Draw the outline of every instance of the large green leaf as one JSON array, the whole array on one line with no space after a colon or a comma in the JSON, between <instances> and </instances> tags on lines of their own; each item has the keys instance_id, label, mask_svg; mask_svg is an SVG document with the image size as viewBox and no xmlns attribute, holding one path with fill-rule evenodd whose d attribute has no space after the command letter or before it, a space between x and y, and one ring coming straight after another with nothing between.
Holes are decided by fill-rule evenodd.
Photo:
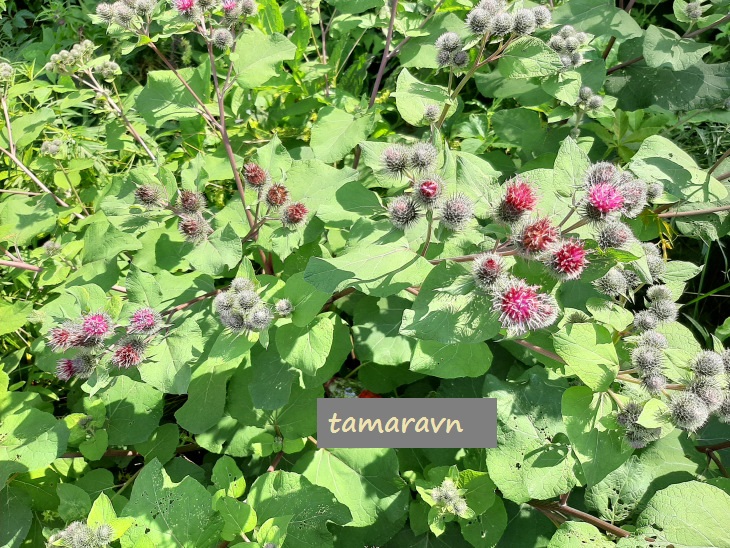
<instances>
[{"instance_id":1,"label":"large green leaf","mask_svg":"<svg viewBox=\"0 0 730 548\"><path fill-rule=\"evenodd\" d=\"M226 226L213 232L206 240L194 246L191 252L187 254L186 258L197 271L212 275L219 275L234 267L241 261L242 255L241 239L228 223Z\"/></svg>"},{"instance_id":2,"label":"large green leaf","mask_svg":"<svg viewBox=\"0 0 730 548\"><path fill-rule=\"evenodd\" d=\"M187 392L191 374L190 367L194 355L199 354L202 349L203 340L201 330L196 320L192 318L188 318L174 329L158 343L148 349L145 361L139 367L141 378L147 383L165 393L182 394Z\"/></svg>"},{"instance_id":3,"label":"large green leaf","mask_svg":"<svg viewBox=\"0 0 730 548\"><path fill-rule=\"evenodd\" d=\"M419 126L430 125L424 117L425 108L432 105L441 108L449 98L447 89L441 86L423 83L410 74L405 67L400 73L397 80L395 96L397 109L404 121L413 126ZM451 108L446 118L454 114L455 108Z\"/></svg>"},{"instance_id":4,"label":"large green leaf","mask_svg":"<svg viewBox=\"0 0 730 548\"><path fill-rule=\"evenodd\" d=\"M351 512L328 489L313 484L304 476L292 472L277 471L260 475L251 487L247 500L256 512L259 526L270 518L287 516L291 516L286 542L292 548L333 547L333 538L327 527L328 522L344 525L350 522L352 518Z\"/></svg>"},{"instance_id":5,"label":"large green leaf","mask_svg":"<svg viewBox=\"0 0 730 548\"><path fill-rule=\"evenodd\" d=\"M410 301L396 297L389 297L385 299L368 298L360 300L355 310L352 332L354 340L356 354L361 362L370 362L385 365L398 365L409 361L413 352L415 342L399 334L404 310L410 307Z\"/></svg>"},{"instance_id":6,"label":"large green leaf","mask_svg":"<svg viewBox=\"0 0 730 548\"><path fill-rule=\"evenodd\" d=\"M374 118L370 115L356 117L340 109L333 107L325 107L318 112L317 120L312 129L310 145L316 158L326 163L330 163L338 161L345 157L357 144L368 137Z\"/></svg>"},{"instance_id":7,"label":"large green leaf","mask_svg":"<svg viewBox=\"0 0 730 548\"><path fill-rule=\"evenodd\" d=\"M34 470L47 466L65 451L68 437L68 430L63 421L58 421L53 415L33 408L4 417L0 423L0 491L4 487L6 482L11 475Z\"/></svg>"},{"instance_id":8,"label":"large green leaf","mask_svg":"<svg viewBox=\"0 0 730 548\"><path fill-rule=\"evenodd\" d=\"M405 482L399 476L398 461L395 451L391 449L321 449L297 462L296 470L313 483L326 488L334 494L338 501L348 507L352 516L351 526L362 527L373 524L384 514L390 522L394 522L407 512L409 497Z\"/></svg>"},{"instance_id":9,"label":"large green leaf","mask_svg":"<svg viewBox=\"0 0 730 548\"><path fill-rule=\"evenodd\" d=\"M281 326L277 329L275 339L277 348L283 360L290 366L300 370L308 375L314 375L325 364L331 349L334 337L334 320L326 315L319 315L308 326L298 327L292 323Z\"/></svg>"},{"instance_id":10,"label":"large green leaf","mask_svg":"<svg viewBox=\"0 0 730 548\"><path fill-rule=\"evenodd\" d=\"M289 41L286 37L278 33L267 35L255 27L243 32L238 39L235 52L230 55L231 60L236 71L238 84L245 88L255 88L261 86L280 73L281 62L293 59L296 53L296 46Z\"/></svg>"},{"instance_id":11,"label":"large green leaf","mask_svg":"<svg viewBox=\"0 0 730 548\"><path fill-rule=\"evenodd\" d=\"M629 169L638 176L648 181L658 181L664 184L665 191L671 195L677 200L685 200L691 202L703 202L720 200L727 197L728 191L719 181L699 168L693 158L668 139L660 136L651 136L644 141L629 165Z\"/></svg>"},{"instance_id":12,"label":"large green leaf","mask_svg":"<svg viewBox=\"0 0 730 548\"><path fill-rule=\"evenodd\" d=\"M416 372L442 378L452 378L475 377L483 375L491 365L493 356L487 345L480 343L472 344L466 343L444 344L436 341L420 340L416 345L410 364L410 370Z\"/></svg>"},{"instance_id":13,"label":"large green leaf","mask_svg":"<svg viewBox=\"0 0 730 548\"><path fill-rule=\"evenodd\" d=\"M138 112L148 124L158 127L169 120L190 120L200 118L199 107L194 97L172 71L149 71L147 75L147 84L137 97L135 105ZM203 63L196 69L190 68L180 69L178 73L202 101L206 102L210 85L210 67L208 63Z\"/></svg>"},{"instance_id":14,"label":"large green leaf","mask_svg":"<svg viewBox=\"0 0 730 548\"><path fill-rule=\"evenodd\" d=\"M673 111L686 111L698 109L720 107L727 96L726 90L730 84L730 63L707 64L699 62L685 70L675 71L671 67L653 68L639 62L612 74L606 82L606 92L618 98L617 107L628 111L649 108L655 106Z\"/></svg>"},{"instance_id":15,"label":"large green leaf","mask_svg":"<svg viewBox=\"0 0 730 548\"><path fill-rule=\"evenodd\" d=\"M505 78L514 78L518 79L549 76L558 72L563 66L557 53L547 46L544 41L532 36L523 36L510 43L501 56L498 65L499 72Z\"/></svg>"},{"instance_id":16,"label":"large green leaf","mask_svg":"<svg viewBox=\"0 0 730 548\"><path fill-rule=\"evenodd\" d=\"M631 456L632 449L624 440L620 430L607 428L604 420L616 411L614 401L605 393L594 393L588 386L574 386L565 391L562 398L562 412L566 430L574 452L580 462L588 486L594 485L620 466Z\"/></svg>"},{"instance_id":17,"label":"large green leaf","mask_svg":"<svg viewBox=\"0 0 730 548\"><path fill-rule=\"evenodd\" d=\"M156 547L167 547L190 546L205 548L216 545L218 541L217 536L222 528L222 520L214 511L212 505L212 495L197 481L191 477L186 477L179 483L174 483L156 459L145 466L135 481L129 502L124 508L122 516L134 518L134 523L121 539L122 548L131 548L146 540Z\"/></svg>"},{"instance_id":18,"label":"large green leaf","mask_svg":"<svg viewBox=\"0 0 730 548\"><path fill-rule=\"evenodd\" d=\"M566 436L561 411L561 399L568 383L559 379L549 379L544 369L536 367L529 370L517 381L508 382L502 381L491 375L487 375L484 387L484 397L497 398L498 412L498 447L487 450L487 464L490 477L507 499L520 503L535 499L546 500L570 491L578 482L576 471L579 465L573 456Z\"/></svg>"},{"instance_id":19,"label":"large green leaf","mask_svg":"<svg viewBox=\"0 0 730 548\"><path fill-rule=\"evenodd\" d=\"M657 541L678 547L701 546L730 546L730 531L722 525L727 516L727 510L730 506L730 495L717 487L695 481L689 481L670 486L658 492L652 497L636 522L641 531L656 537Z\"/></svg>"},{"instance_id":20,"label":"large green leaf","mask_svg":"<svg viewBox=\"0 0 730 548\"><path fill-rule=\"evenodd\" d=\"M193 372L188 391L188 398L185 403L175 414L178 424L183 428L193 433L202 433L215 425L223 416L226 394L226 385L233 372L243 361L248 355L248 351L255 342L244 335L236 335L226 331L221 331L212 346L205 360L197 365Z\"/></svg>"},{"instance_id":21,"label":"large green leaf","mask_svg":"<svg viewBox=\"0 0 730 548\"><path fill-rule=\"evenodd\" d=\"M109 433L109 445L128 445L146 441L158 425L163 413L163 394L152 386L144 383L135 381L126 376L117 376L109 387L103 390L100 394L101 399L106 406L107 416L106 428Z\"/></svg>"},{"instance_id":22,"label":"large green leaf","mask_svg":"<svg viewBox=\"0 0 730 548\"><path fill-rule=\"evenodd\" d=\"M553 335L553 342L556 353L566 362L568 372L576 375L589 387L595 391L605 391L614 380L619 368L619 362L611 334L606 328L595 324L581 323L572 323L561 327L559 331Z\"/></svg>"},{"instance_id":23,"label":"large green leaf","mask_svg":"<svg viewBox=\"0 0 730 548\"><path fill-rule=\"evenodd\" d=\"M304 202L312 215L316 215L329 226L348 227L357 219L371 215L381 209L377 196L363 187L358 180L357 172L349 168L337 169L324 163L320 159L295 161L287 172L286 184L290 191L292 200Z\"/></svg>"},{"instance_id":24,"label":"large green leaf","mask_svg":"<svg viewBox=\"0 0 730 548\"><path fill-rule=\"evenodd\" d=\"M348 287L353 287L365 293L380 296L392 295L413 285L419 284L431 267L426 260L412 251L402 242L383 244L375 249L366 246L358 247L346 254L335 258L326 258L312 257L307 265L304 274L304 280L323 292L332 294Z\"/></svg>"},{"instance_id":25,"label":"large green leaf","mask_svg":"<svg viewBox=\"0 0 730 548\"><path fill-rule=\"evenodd\" d=\"M401 334L422 339L436 341L445 344L482 342L496 335L501 327L497 314L492 312L491 299L482 293L477 292L467 271L461 264L446 261L434 268L425 280L411 309L404 310Z\"/></svg>"},{"instance_id":26,"label":"large green leaf","mask_svg":"<svg viewBox=\"0 0 730 548\"><path fill-rule=\"evenodd\" d=\"M703 56L711 50L710 44L699 43L688 39L682 39L673 31L650 25L646 32L643 47L643 53L647 66L654 68L660 68L667 67L677 71L685 70L700 62Z\"/></svg>"}]
</instances>

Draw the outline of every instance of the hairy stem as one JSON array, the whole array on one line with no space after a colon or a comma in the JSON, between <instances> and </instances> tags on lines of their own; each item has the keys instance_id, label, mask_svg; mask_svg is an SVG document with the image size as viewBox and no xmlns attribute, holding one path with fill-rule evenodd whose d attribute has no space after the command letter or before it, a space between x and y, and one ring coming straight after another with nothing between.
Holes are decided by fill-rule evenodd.
<instances>
[{"instance_id":1,"label":"hairy stem","mask_svg":"<svg viewBox=\"0 0 730 548\"><path fill-rule=\"evenodd\" d=\"M511 341L537 353L556 361L564 364L565 362L561 357L553 352L522 339L515 339Z\"/></svg>"},{"instance_id":2,"label":"hairy stem","mask_svg":"<svg viewBox=\"0 0 730 548\"><path fill-rule=\"evenodd\" d=\"M65 208L69 208L72 207L55 194L44 184L36 176L30 169L26 167L14 153L9 150L0 147L0 151L13 161L16 165L22 171L42 190L53 197L57 204ZM85 216L75 211L73 214L77 219L84 219Z\"/></svg>"},{"instance_id":3,"label":"hairy stem","mask_svg":"<svg viewBox=\"0 0 730 548\"><path fill-rule=\"evenodd\" d=\"M390 55L390 48L392 40L393 32L399 0L391 0L391 9L390 16L383 53L368 105L368 108L372 108L375 103ZM354 156L353 165L353 170L358 167L361 155L361 148L358 146Z\"/></svg>"},{"instance_id":4,"label":"hairy stem","mask_svg":"<svg viewBox=\"0 0 730 548\"><path fill-rule=\"evenodd\" d=\"M709 208L698 210L684 211L678 212L679 211L662 213L656 215L660 218L666 218L687 217L696 216L718 212L730 210L730 204L725 206L721 206Z\"/></svg>"}]
</instances>

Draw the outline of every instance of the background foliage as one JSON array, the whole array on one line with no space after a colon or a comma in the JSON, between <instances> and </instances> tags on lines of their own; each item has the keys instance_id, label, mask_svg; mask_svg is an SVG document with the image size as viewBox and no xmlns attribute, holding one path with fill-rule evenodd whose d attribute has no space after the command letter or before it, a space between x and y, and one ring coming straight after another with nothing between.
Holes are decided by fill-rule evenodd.
<instances>
[{"instance_id":1,"label":"background foliage","mask_svg":"<svg viewBox=\"0 0 730 548\"><path fill-rule=\"evenodd\" d=\"M470 0L261 0L249 16L226 19L224 5L206 5L205 27L177 4L150 2L128 25L106 24L95 2L4 2L0 36L2 92L0 232L0 546L71 545L71 530L79 546L469 546L730 546L724 519L730 506L728 409L689 427L676 399L698 388L698 356L703 349L721 352L729 335L727 262L730 94L728 0L714 0L689 9L686 2L579 0L549 2L553 22L522 37L508 33L504 40L475 36ZM317 449L315 399L327 397L497 397L499 404L499 448L459 450ZM586 244L590 263L579 279L555 279L540 261L510 247L510 226L497 222L507 182L517 174L538 189L539 209L563 229ZM592 164L608 161L663 189L629 224L637 242L604 247L596 226L580 224L584 179ZM451 230L433 209L401 231L391 203L419 189L382 161L390 146L430 142L438 152L430 164L448 193L462 194L476 213L461 231ZM476 288L470 260L488 249L503 250L510 271L553 297L557 319L517 334L492 310L495 294ZM76 351L53 352L51 330L101 311L116 327L105 354L84 377L61 380L56 364ZM661 325L664 390L649 394L637 363L636 315L659 300L676 302L680 313ZM292 302L294 310L237 335L219 304L235 277L252 280L264 303ZM120 369L113 360L139 309L154 308L164 326L146 339L140 366ZM268 209L248 165L258 165L307 212ZM439 64L436 40L447 31L458 34L467 56ZM638 275L638 285L607 296L599 281L612 269ZM564 25L575 27L578 58L549 46ZM205 198L205 208L192 215L180 205L184 191ZM670 292L662 300L647 297L651 283ZM724 373L711 385L729 402ZM154 199L140 204L140 188L156 189ZM76 45L79 54L67 65L61 52ZM232 22L234 48L219 31ZM527 1L508 5L509 13L537 5Z\"/></svg>"}]
</instances>

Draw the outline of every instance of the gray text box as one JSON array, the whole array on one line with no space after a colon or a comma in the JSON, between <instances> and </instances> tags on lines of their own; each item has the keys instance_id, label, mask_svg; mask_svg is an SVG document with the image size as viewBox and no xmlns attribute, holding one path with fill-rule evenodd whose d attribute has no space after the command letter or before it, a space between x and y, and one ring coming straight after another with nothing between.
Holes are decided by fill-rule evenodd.
<instances>
[{"instance_id":1,"label":"gray text box","mask_svg":"<svg viewBox=\"0 0 730 548\"><path fill-rule=\"evenodd\" d=\"M484 448L497 447L497 400L493 398L410 398L406 399L378 398L330 398L317 400L317 441L320 448Z\"/></svg>"}]
</instances>

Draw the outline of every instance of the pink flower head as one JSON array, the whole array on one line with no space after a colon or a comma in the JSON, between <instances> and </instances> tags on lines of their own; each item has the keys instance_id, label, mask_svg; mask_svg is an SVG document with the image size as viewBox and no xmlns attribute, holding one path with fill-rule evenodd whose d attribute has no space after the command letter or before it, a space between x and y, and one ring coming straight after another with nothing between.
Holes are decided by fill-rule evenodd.
<instances>
[{"instance_id":1,"label":"pink flower head","mask_svg":"<svg viewBox=\"0 0 730 548\"><path fill-rule=\"evenodd\" d=\"M161 321L160 314L153 309L148 307L145 307L135 312L132 316L128 330L129 333L151 334L159 330Z\"/></svg>"},{"instance_id":2,"label":"pink flower head","mask_svg":"<svg viewBox=\"0 0 730 548\"><path fill-rule=\"evenodd\" d=\"M82 335L87 339L102 339L107 337L113 332L113 328L111 318L105 313L99 312L87 315L82 318L81 331Z\"/></svg>"},{"instance_id":3,"label":"pink flower head","mask_svg":"<svg viewBox=\"0 0 730 548\"><path fill-rule=\"evenodd\" d=\"M141 339L132 338L121 342L114 352L111 361L116 367L125 369L138 366L143 361L144 357L145 344Z\"/></svg>"},{"instance_id":4,"label":"pink flower head","mask_svg":"<svg viewBox=\"0 0 730 548\"><path fill-rule=\"evenodd\" d=\"M524 253L533 254L544 252L559 239L559 229L553 225L552 221L548 218L544 217L530 223L523 227L516 240L516 244Z\"/></svg>"},{"instance_id":5,"label":"pink flower head","mask_svg":"<svg viewBox=\"0 0 730 548\"><path fill-rule=\"evenodd\" d=\"M196 0L173 0L174 7L178 12L183 13L188 12L193 9L196 3Z\"/></svg>"},{"instance_id":6,"label":"pink flower head","mask_svg":"<svg viewBox=\"0 0 730 548\"><path fill-rule=\"evenodd\" d=\"M295 226L304 222L307 218L308 210L306 206L301 202L297 202L285 207L282 214L282 221L285 226Z\"/></svg>"},{"instance_id":7,"label":"pink flower head","mask_svg":"<svg viewBox=\"0 0 730 548\"><path fill-rule=\"evenodd\" d=\"M555 275L564 280L570 280L579 278L588 263L586 258L587 254L582 240L572 239L566 240L559 244L546 263Z\"/></svg>"},{"instance_id":8,"label":"pink flower head","mask_svg":"<svg viewBox=\"0 0 730 548\"><path fill-rule=\"evenodd\" d=\"M222 5L224 12L228 13L236 9L237 5L237 0L224 0Z\"/></svg>"},{"instance_id":9,"label":"pink flower head","mask_svg":"<svg viewBox=\"0 0 730 548\"><path fill-rule=\"evenodd\" d=\"M498 216L503 222L510 223L516 222L523 214L534 210L538 202L538 198L534 188L526 182L519 179L515 179L507 183L506 192L504 197L498 209Z\"/></svg>"},{"instance_id":10,"label":"pink flower head","mask_svg":"<svg viewBox=\"0 0 730 548\"><path fill-rule=\"evenodd\" d=\"M477 286L485 290L491 288L500 278L504 274L505 266L503 258L495 253L485 253L480 255L474 260L472 268L472 274Z\"/></svg>"},{"instance_id":11,"label":"pink flower head","mask_svg":"<svg viewBox=\"0 0 730 548\"><path fill-rule=\"evenodd\" d=\"M63 351L73 346L78 333L77 327L72 324L67 322L62 325L62 326L51 329L48 334L48 344L54 352L58 352Z\"/></svg>"},{"instance_id":12,"label":"pink flower head","mask_svg":"<svg viewBox=\"0 0 730 548\"><path fill-rule=\"evenodd\" d=\"M264 186L269 179L269 173L253 161L244 166L244 176L246 183L253 187L260 188Z\"/></svg>"},{"instance_id":13,"label":"pink flower head","mask_svg":"<svg viewBox=\"0 0 730 548\"><path fill-rule=\"evenodd\" d=\"M520 212L526 212L534 210L537 204L538 199L534 188L529 184L523 181L518 181L508 184L504 200L509 206Z\"/></svg>"},{"instance_id":14,"label":"pink flower head","mask_svg":"<svg viewBox=\"0 0 730 548\"><path fill-rule=\"evenodd\" d=\"M435 177L429 177L416 182L413 186L415 199L427 208L433 207L434 205L442 195L444 185L440 179Z\"/></svg>"},{"instance_id":15,"label":"pink flower head","mask_svg":"<svg viewBox=\"0 0 730 548\"><path fill-rule=\"evenodd\" d=\"M589 207L593 209L601 215L606 216L622 208L624 204L624 196L614 184L602 182L591 186L588 190L587 198Z\"/></svg>"},{"instance_id":16,"label":"pink flower head","mask_svg":"<svg viewBox=\"0 0 730 548\"><path fill-rule=\"evenodd\" d=\"M535 329L549 326L554 322L557 316L557 306L552 296L538 292L539 287L527 285L526 281L519 279L512 279L504 287L497 291L494 300L494 308L500 315L500 320L510 335L519 335Z\"/></svg>"},{"instance_id":17,"label":"pink flower head","mask_svg":"<svg viewBox=\"0 0 730 548\"><path fill-rule=\"evenodd\" d=\"M66 358L58 361L56 369L56 374L57 378L63 381L67 381L71 379L75 372L74 360Z\"/></svg>"}]
</instances>

